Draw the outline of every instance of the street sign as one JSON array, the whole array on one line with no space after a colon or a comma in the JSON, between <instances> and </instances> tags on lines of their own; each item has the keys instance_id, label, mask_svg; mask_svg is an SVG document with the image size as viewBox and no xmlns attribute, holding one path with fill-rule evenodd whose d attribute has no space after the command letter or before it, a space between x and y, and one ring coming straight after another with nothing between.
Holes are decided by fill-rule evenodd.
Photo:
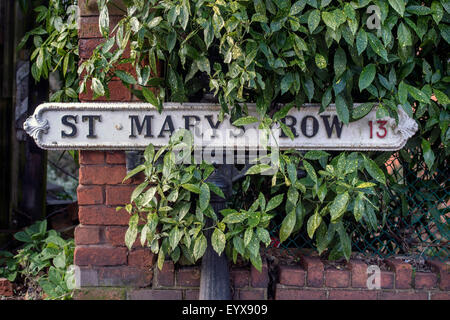
<instances>
[{"instance_id":1,"label":"street sign","mask_svg":"<svg viewBox=\"0 0 450 320\"><path fill-rule=\"evenodd\" d=\"M391 118L376 119L376 109L368 113L364 118L346 125L339 121L334 104L330 106L325 111L319 114L320 105L308 104L299 109L293 107L283 121L291 130L294 135L293 140L278 128L274 128L267 138L267 132L258 129L258 122L239 127L233 126L226 115L222 123L218 121L219 105L199 103L165 103L162 113L158 113L155 107L150 104L134 103L46 103L39 106L33 115L24 122L24 130L34 138L38 146L44 149L58 149L135 150L144 149L151 142L155 147L166 146L171 135L176 129L183 128L192 132L194 139L194 146L207 148L258 149L269 146L277 146L282 149L313 150L395 151L402 148L418 128L417 123L412 119L399 107L399 123ZM257 117L255 105L248 105L249 115Z\"/></svg>"}]
</instances>

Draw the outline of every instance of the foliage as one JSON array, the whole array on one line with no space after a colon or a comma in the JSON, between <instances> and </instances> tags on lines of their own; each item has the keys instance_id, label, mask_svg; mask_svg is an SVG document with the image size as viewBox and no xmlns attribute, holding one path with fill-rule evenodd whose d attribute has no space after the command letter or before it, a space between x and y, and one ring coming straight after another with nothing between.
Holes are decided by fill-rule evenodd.
<instances>
[{"instance_id":1,"label":"foliage","mask_svg":"<svg viewBox=\"0 0 450 320\"><path fill-rule=\"evenodd\" d=\"M0 276L6 276L10 281L14 281L19 274L27 284L33 285L37 285L42 288L48 299L67 299L71 297L72 291L75 287L74 270L68 267L73 264L73 255L75 246L73 239L65 240L54 230L47 231L47 220L39 221L22 231L15 234L14 238L19 241L24 243L22 248L18 250L17 255L4 251L0 252L0 256L5 258L0 260L0 264L5 264L6 267L1 269Z\"/></svg>"},{"instance_id":2,"label":"foliage","mask_svg":"<svg viewBox=\"0 0 450 320\"><path fill-rule=\"evenodd\" d=\"M32 62L31 71L33 78L37 81L49 78L49 74L53 72L57 74L57 79L61 81L60 88L50 97L50 101L62 102L73 101L77 101L78 97L79 84L77 71L78 65L78 51L77 0L50 0L48 6L40 5L32 8L36 14L36 27L26 33L17 47L20 49L32 38L32 45L34 49L31 54L30 59ZM27 4L23 4L23 9L27 8Z\"/></svg>"},{"instance_id":3,"label":"foliage","mask_svg":"<svg viewBox=\"0 0 450 320\"><path fill-rule=\"evenodd\" d=\"M322 112L334 101L339 119L345 123L359 119L376 107L378 117L390 116L397 119L399 107L419 123L419 132L399 154L414 169L419 161L425 161L429 171L446 165L449 152L449 67L448 63L450 7L448 0L422 2L410 0L309 1L265 0L244 1L168 0L158 1L126 0L127 11L114 29L109 30L108 0L100 0L99 28L105 40L79 68L79 74L85 72L80 89L85 90L89 80L95 98L108 94L108 81L117 76L137 97L162 109L164 101L198 101L208 88L217 98L222 108L220 118L229 115L236 126L259 120L262 130L278 124L288 137L294 134L281 122L292 107L300 107L306 102L320 103ZM299 228L304 219L309 236L315 236L319 252L329 249L330 258L344 256L348 259L350 237L345 230L352 230L353 219L366 226L369 233L383 220L381 208L390 205L389 187L398 186L398 181L386 174L385 162L391 157L392 152L316 155L310 159L289 150L280 157L279 170L270 181L267 177L261 177L258 183L268 185L264 199L273 187L280 187L287 200L280 235L282 241ZM255 101L259 119L247 116L245 105ZM307 172L306 180L293 182L297 166ZM260 193L253 189L251 197L242 199L250 208ZM120 69L123 63L132 63L137 76ZM251 172L260 172L264 167L254 167ZM286 179L280 186L271 182ZM366 102L355 108L354 102ZM420 156L413 159L408 151ZM125 55L128 44L131 54Z\"/></svg>"}]
</instances>

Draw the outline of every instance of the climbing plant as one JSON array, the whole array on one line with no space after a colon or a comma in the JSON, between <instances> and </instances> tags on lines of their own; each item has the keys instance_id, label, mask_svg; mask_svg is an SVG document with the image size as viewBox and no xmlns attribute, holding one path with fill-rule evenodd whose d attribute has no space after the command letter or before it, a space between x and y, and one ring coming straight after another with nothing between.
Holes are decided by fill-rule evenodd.
<instances>
[{"instance_id":1,"label":"climbing plant","mask_svg":"<svg viewBox=\"0 0 450 320\"><path fill-rule=\"evenodd\" d=\"M79 78L77 73L78 63L78 13L77 0L50 0L47 5L36 5L37 2L33 3L33 10L36 15L36 26L25 34L18 46L18 50L30 41L32 50L30 55L31 65L31 73L36 82L42 79L49 79L50 73L54 74L53 79L60 83L56 84L57 89L50 97L50 101L58 102L77 101L78 97ZM28 2L21 1L21 6L24 11L30 10Z\"/></svg>"},{"instance_id":2,"label":"climbing plant","mask_svg":"<svg viewBox=\"0 0 450 320\"><path fill-rule=\"evenodd\" d=\"M419 131L399 154L413 168L418 161L424 161L428 171L447 165L449 150L449 70L448 57L450 37L450 1L362 0L355 1L277 0L231 1L183 0L124 0L126 11L116 26L110 29L107 0L99 0L99 29L105 40L78 69L81 79L80 91L91 89L95 97L109 96L108 83L117 76L137 97L162 109L164 101L186 102L200 100L205 93L213 93L221 107L219 119L229 116L236 127L257 122L262 130L278 124L287 136L293 138L293 132L282 121L291 108L301 108L305 102L319 103L323 112L334 102L340 120L345 124L363 117L375 107L379 118L387 116L397 119L400 108L419 123ZM232 256L243 255L257 265L256 242L268 243L264 226L256 217L265 213L275 193L286 205L272 208L282 211L283 218L279 236L282 241L304 226L314 240L319 252L327 252L330 258L349 257L351 250L351 235L353 223L362 224L372 233L384 223L382 208L389 206L389 187L397 182L387 174L383 164L391 157L391 153L329 153L314 151L303 154L290 150L279 155L278 169L271 177L259 176L256 183L264 193L249 192L247 197L240 197L241 205L224 212L224 220L217 219L215 227L222 243L214 248L220 253L224 242ZM199 251L195 252L195 243L204 243L202 229L198 232L180 231L182 221L174 218L181 211L168 204L179 200L166 200L168 189L155 189L143 208L137 195L126 208L129 212L150 210L176 220L159 219L157 225L170 231L162 253L167 254L200 257ZM206 167L191 167L193 189L185 188L179 182L177 187L195 194L206 194L206 183L202 175ZM253 188L249 181L268 169L265 165L256 165L247 172L249 177L239 186L246 192ZM197 210L211 213L210 207L190 205L185 217L194 217ZM137 236L137 217L134 213L130 221L129 242ZM256 104L257 117L247 115L247 105L251 102ZM133 73L126 72L121 66L126 63L133 65ZM298 177L296 169L304 169L306 177ZM153 165L150 157L140 170ZM144 184L135 189L143 193L148 186ZM164 200L150 205L158 196ZM186 255L183 245L190 250Z\"/></svg>"}]
</instances>

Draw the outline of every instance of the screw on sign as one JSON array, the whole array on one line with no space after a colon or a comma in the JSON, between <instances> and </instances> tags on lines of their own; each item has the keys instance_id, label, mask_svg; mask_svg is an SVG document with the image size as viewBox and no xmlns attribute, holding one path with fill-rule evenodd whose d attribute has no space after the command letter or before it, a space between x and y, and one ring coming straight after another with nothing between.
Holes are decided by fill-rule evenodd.
<instances>
[{"instance_id":1,"label":"screw on sign","mask_svg":"<svg viewBox=\"0 0 450 320\"><path fill-rule=\"evenodd\" d=\"M400 150L418 129L418 124L399 107L399 121L388 117L377 119L376 108L360 119L345 125L338 120L335 107L331 105L327 110L319 114L320 105L306 105L300 109L292 108L283 121L284 125L290 128L293 136L289 137L278 127L274 127L269 130L259 130L257 122L236 128L227 117L219 121L220 106L215 104L175 103L166 103L161 114L152 104L132 103L48 103L39 106L34 113L24 123L24 130L35 139L37 145L43 149L96 150L143 150L151 143L156 147L166 146L171 136L177 129L185 129L192 133L194 150L201 150L193 157L198 164L203 161L216 164L216 171L207 179L220 187L226 196L230 196L232 183L245 175L235 169L234 165L252 161L266 155L268 147L282 149L315 150L390 151ZM202 259L202 267L200 287L200 299L213 299L218 300L231 299L228 264L225 254L219 256L212 248L209 233L207 249ZM212 197L211 203L216 213L225 208L226 198ZM257 119L256 106L248 104L249 115ZM281 244L278 239L272 238L272 244L277 247Z\"/></svg>"}]
</instances>

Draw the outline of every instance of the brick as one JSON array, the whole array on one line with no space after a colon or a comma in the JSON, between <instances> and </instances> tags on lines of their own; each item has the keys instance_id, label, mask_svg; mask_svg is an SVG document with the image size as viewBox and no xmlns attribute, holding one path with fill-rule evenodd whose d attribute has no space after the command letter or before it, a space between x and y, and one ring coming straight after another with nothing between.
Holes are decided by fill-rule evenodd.
<instances>
[{"instance_id":1,"label":"brick","mask_svg":"<svg viewBox=\"0 0 450 320\"><path fill-rule=\"evenodd\" d=\"M166 290L144 289L141 290L135 290L129 291L127 296L128 300L182 300L182 290Z\"/></svg>"},{"instance_id":2,"label":"brick","mask_svg":"<svg viewBox=\"0 0 450 320\"><path fill-rule=\"evenodd\" d=\"M155 268L155 276L154 287L169 287L174 286L175 282L175 280L174 265L172 261L165 261L162 270L159 270L159 268Z\"/></svg>"},{"instance_id":3,"label":"brick","mask_svg":"<svg viewBox=\"0 0 450 320\"><path fill-rule=\"evenodd\" d=\"M128 260L128 265L130 266L137 267L148 268L153 266L155 261L155 255L151 252L149 248L145 248L140 249L136 249L130 252L129 251Z\"/></svg>"},{"instance_id":4,"label":"brick","mask_svg":"<svg viewBox=\"0 0 450 320\"><path fill-rule=\"evenodd\" d=\"M253 288L249 289L239 289L239 300L266 300L267 298L266 299L267 294L266 293L267 289L259 288Z\"/></svg>"},{"instance_id":5,"label":"brick","mask_svg":"<svg viewBox=\"0 0 450 320\"><path fill-rule=\"evenodd\" d=\"M333 288L344 288L349 287L350 281L350 272L345 270L336 270L330 269L332 270L326 270L325 273L325 286Z\"/></svg>"},{"instance_id":6,"label":"brick","mask_svg":"<svg viewBox=\"0 0 450 320\"><path fill-rule=\"evenodd\" d=\"M85 288L81 289L75 290L74 296L74 300L125 300L126 296L126 292L124 288Z\"/></svg>"},{"instance_id":7,"label":"brick","mask_svg":"<svg viewBox=\"0 0 450 320\"><path fill-rule=\"evenodd\" d=\"M126 167L121 165L105 166L97 166L89 165L87 166L81 166L79 170L79 178L80 184L87 185L100 185L109 184L111 185L120 184L126 175Z\"/></svg>"},{"instance_id":8,"label":"brick","mask_svg":"<svg viewBox=\"0 0 450 320\"><path fill-rule=\"evenodd\" d=\"M387 259L386 262L395 272L395 285L396 289L408 289L412 287L412 266L409 264L402 261L402 260L391 258L392 259Z\"/></svg>"},{"instance_id":9,"label":"brick","mask_svg":"<svg viewBox=\"0 0 450 320\"><path fill-rule=\"evenodd\" d=\"M77 285L80 287L96 287L99 285L98 278L98 274L97 270L90 267L78 267L78 271L76 268L76 273Z\"/></svg>"},{"instance_id":10,"label":"brick","mask_svg":"<svg viewBox=\"0 0 450 320\"><path fill-rule=\"evenodd\" d=\"M108 87L109 89L110 95L109 99L104 96L98 97L95 101L99 101L103 102L108 101L123 101L123 102L131 100L131 93L129 89L125 86L124 86L122 82L117 80L115 81L113 80L108 83ZM91 82L90 80L86 82L86 92L80 93L79 98L81 102L89 102L93 100L93 93L91 89ZM94 40L93 38L89 40Z\"/></svg>"},{"instance_id":11,"label":"brick","mask_svg":"<svg viewBox=\"0 0 450 320\"><path fill-rule=\"evenodd\" d=\"M330 290L328 299L331 300L376 300L377 298L377 292L375 291L361 290Z\"/></svg>"},{"instance_id":12,"label":"brick","mask_svg":"<svg viewBox=\"0 0 450 320\"><path fill-rule=\"evenodd\" d=\"M450 290L450 265L448 262L444 263L439 261L433 261L431 260L426 262L433 268L434 272L438 273L439 275L439 288L442 290Z\"/></svg>"},{"instance_id":13,"label":"brick","mask_svg":"<svg viewBox=\"0 0 450 320\"><path fill-rule=\"evenodd\" d=\"M112 245L113 246L118 246L125 247L125 235L128 228L127 226L113 226L109 227L106 227L105 232L105 238L107 243ZM136 248L140 247L140 240L136 239L135 243L134 243L132 248Z\"/></svg>"},{"instance_id":14,"label":"brick","mask_svg":"<svg viewBox=\"0 0 450 320\"><path fill-rule=\"evenodd\" d=\"M177 286L194 287L199 287L200 285L200 275L201 277L200 269L197 267L182 267L184 268L180 268L177 272Z\"/></svg>"},{"instance_id":15,"label":"brick","mask_svg":"<svg viewBox=\"0 0 450 320\"><path fill-rule=\"evenodd\" d=\"M199 300L199 290L186 290L185 293L185 300Z\"/></svg>"},{"instance_id":16,"label":"brick","mask_svg":"<svg viewBox=\"0 0 450 320\"><path fill-rule=\"evenodd\" d=\"M79 220L81 224L86 225L102 225L123 226L128 225L129 220L130 216L125 210L116 211L115 207L109 207L101 205L97 206L79 206Z\"/></svg>"},{"instance_id":17,"label":"brick","mask_svg":"<svg viewBox=\"0 0 450 320\"><path fill-rule=\"evenodd\" d=\"M323 273L324 269L323 264L318 257L301 256L301 262L303 266L307 272L307 286L314 287L322 287L323 285Z\"/></svg>"},{"instance_id":18,"label":"brick","mask_svg":"<svg viewBox=\"0 0 450 320\"><path fill-rule=\"evenodd\" d=\"M263 260L261 272L259 272L252 264L251 269L251 286L254 288L267 288L269 281L268 269L267 262Z\"/></svg>"},{"instance_id":19,"label":"brick","mask_svg":"<svg viewBox=\"0 0 450 320\"><path fill-rule=\"evenodd\" d=\"M234 288L238 288L247 287L249 284L250 273L249 270L241 268L235 268L231 270L231 277Z\"/></svg>"},{"instance_id":20,"label":"brick","mask_svg":"<svg viewBox=\"0 0 450 320\"><path fill-rule=\"evenodd\" d=\"M362 261L355 260L351 260L348 264L348 266L351 271L351 286L354 288L366 288L367 286L367 264Z\"/></svg>"},{"instance_id":21,"label":"brick","mask_svg":"<svg viewBox=\"0 0 450 320\"><path fill-rule=\"evenodd\" d=\"M432 273L420 272L416 272L415 277L415 286L414 284L415 289L428 289L435 288L437 284L437 278L436 274Z\"/></svg>"},{"instance_id":22,"label":"brick","mask_svg":"<svg viewBox=\"0 0 450 320\"><path fill-rule=\"evenodd\" d=\"M91 0L87 1L85 0L81 0L83 1L79 1L80 15L81 16L97 16L100 14L99 13L96 0ZM122 0L114 0L109 3L108 7L108 11L110 16L115 15L123 15L126 11L126 6L124 5Z\"/></svg>"},{"instance_id":23,"label":"brick","mask_svg":"<svg viewBox=\"0 0 450 320\"><path fill-rule=\"evenodd\" d=\"M401 291L379 291L378 294L378 299L381 300L428 300L428 293L426 292Z\"/></svg>"},{"instance_id":24,"label":"brick","mask_svg":"<svg viewBox=\"0 0 450 320\"><path fill-rule=\"evenodd\" d=\"M74 261L75 265L82 266L92 265L97 266L106 266L123 265L127 263L127 248L118 248L102 246L76 246L74 254Z\"/></svg>"},{"instance_id":25,"label":"brick","mask_svg":"<svg viewBox=\"0 0 450 320\"><path fill-rule=\"evenodd\" d=\"M101 234L102 229L100 227L94 226L90 226L78 225L75 229L74 236L76 245L89 245L98 244L102 243Z\"/></svg>"},{"instance_id":26,"label":"brick","mask_svg":"<svg viewBox=\"0 0 450 320\"><path fill-rule=\"evenodd\" d=\"M103 190L101 186L87 186L79 185L77 188L77 194L78 204L81 205L88 205L103 204L104 200L103 194Z\"/></svg>"},{"instance_id":27,"label":"brick","mask_svg":"<svg viewBox=\"0 0 450 320\"><path fill-rule=\"evenodd\" d=\"M130 185L125 185L121 186L106 186L106 204L109 205L123 205L130 202L131 196L132 193L136 186Z\"/></svg>"},{"instance_id":28,"label":"brick","mask_svg":"<svg viewBox=\"0 0 450 320\"><path fill-rule=\"evenodd\" d=\"M431 295L431 300L450 300L450 292L432 292Z\"/></svg>"},{"instance_id":29,"label":"brick","mask_svg":"<svg viewBox=\"0 0 450 320\"><path fill-rule=\"evenodd\" d=\"M101 151L93 151L81 150L79 153L79 163L82 164L104 164L105 160L105 153Z\"/></svg>"},{"instance_id":30,"label":"brick","mask_svg":"<svg viewBox=\"0 0 450 320\"><path fill-rule=\"evenodd\" d=\"M127 266L121 266L119 267L107 267L98 269L98 282L100 286L123 286L142 287L146 287L150 285L153 277L153 271L147 268L139 268Z\"/></svg>"},{"instance_id":31,"label":"brick","mask_svg":"<svg viewBox=\"0 0 450 320\"><path fill-rule=\"evenodd\" d=\"M305 285L305 270L304 270L299 266L280 266L278 271L279 279L279 283L283 285L286 285L302 287Z\"/></svg>"},{"instance_id":32,"label":"brick","mask_svg":"<svg viewBox=\"0 0 450 320\"><path fill-rule=\"evenodd\" d=\"M275 295L275 300L326 300L326 290L316 290L294 289L289 289L281 287L277 284Z\"/></svg>"},{"instance_id":33,"label":"brick","mask_svg":"<svg viewBox=\"0 0 450 320\"><path fill-rule=\"evenodd\" d=\"M79 39L78 43L79 53L79 57L82 59L89 59L92 54L93 50L100 44L105 42L105 38L94 38L90 39Z\"/></svg>"},{"instance_id":34,"label":"brick","mask_svg":"<svg viewBox=\"0 0 450 320\"><path fill-rule=\"evenodd\" d=\"M126 164L125 152L121 151L113 151L111 152L106 152L106 163L109 164Z\"/></svg>"},{"instance_id":35,"label":"brick","mask_svg":"<svg viewBox=\"0 0 450 320\"><path fill-rule=\"evenodd\" d=\"M381 289L393 289L394 287L394 283L395 275L393 272L387 271L381 271L380 274L380 285Z\"/></svg>"},{"instance_id":36,"label":"brick","mask_svg":"<svg viewBox=\"0 0 450 320\"><path fill-rule=\"evenodd\" d=\"M87 17L81 17L80 19L80 23L81 27L79 30L79 32L78 36L81 40L81 38L85 39L90 38L101 38L102 36L99 30L99 21L98 16L91 16ZM110 16L109 23L110 30L112 30L117 24L121 17L119 16Z\"/></svg>"},{"instance_id":37,"label":"brick","mask_svg":"<svg viewBox=\"0 0 450 320\"><path fill-rule=\"evenodd\" d=\"M8 297L13 296L13 285L8 279L4 278L0 278L0 296L4 296Z\"/></svg>"}]
</instances>

